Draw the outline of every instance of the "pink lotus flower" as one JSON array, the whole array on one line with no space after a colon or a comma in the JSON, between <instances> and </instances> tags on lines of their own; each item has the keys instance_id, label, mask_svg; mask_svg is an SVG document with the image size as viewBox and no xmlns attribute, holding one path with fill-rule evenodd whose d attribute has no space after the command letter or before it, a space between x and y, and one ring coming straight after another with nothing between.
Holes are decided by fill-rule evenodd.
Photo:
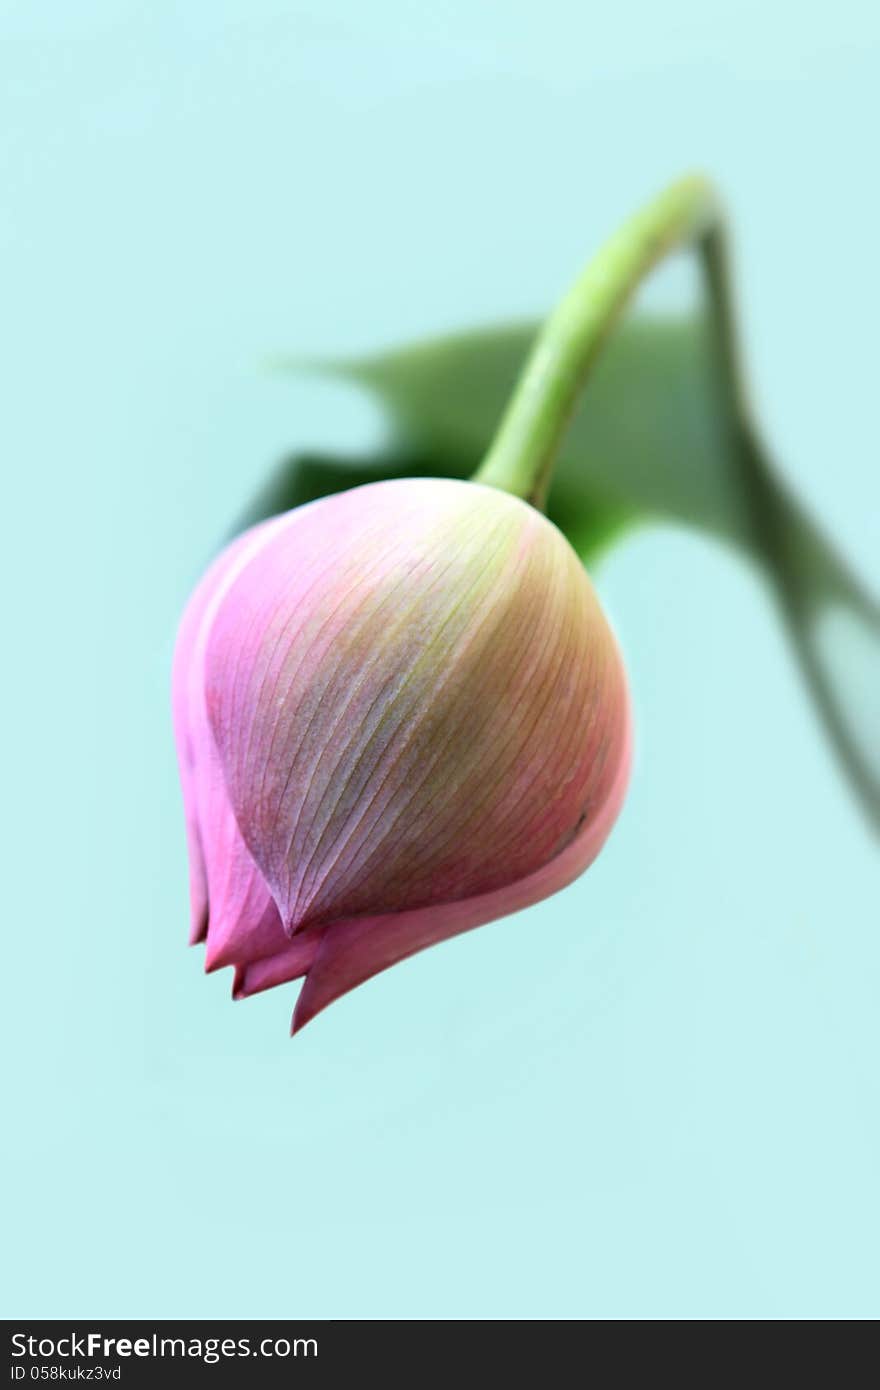
<instances>
[{"instance_id":1,"label":"pink lotus flower","mask_svg":"<svg viewBox=\"0 0 880 1390\"><path fill-rule=\"evenodd\" d=\"M235 966L235 998L305 976L293 1020L294 1032L336 998L388 966L436 942L534 903L571 882L596 856L621 806L628 772L630 733L625 679L617 648L584 570L566 540L543 515L505 492L458 481L409 479L366 485L295 510L244 533L216 560L192 596L181 623L174 663L173 705L190 855L192 941L207 940L206 967Z\"/></svg>"}]
</instances>

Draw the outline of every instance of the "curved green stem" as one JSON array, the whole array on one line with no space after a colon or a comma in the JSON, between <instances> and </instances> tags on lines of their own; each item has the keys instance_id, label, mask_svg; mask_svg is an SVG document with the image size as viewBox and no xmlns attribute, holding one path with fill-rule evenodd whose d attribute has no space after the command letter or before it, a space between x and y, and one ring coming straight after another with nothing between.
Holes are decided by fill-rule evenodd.
<instances>
[{"instance_id":1,"label":"curved green stem","mask_svg":"<svg viewBox=\"0 0 880 1390\"><path fill-rule=\"evenodd\" d=\"M696 244L704 254L707 284L716 307L716 324L725 341L724 353L733 400L738 404L740 391L736 371L729 298L723 268L723 221L720 205L710 181L696 174L677 181L627 221L600 249L545 323L530 354L489 451L473 480L513 493L539 507L544 505L555 457L589 371L611 329L644 276L669 252L687 244Z\"/></svg>"},{"instance_id":2,"label":"curved green stem","mask_svg":"<svg viewBox=\"0 0 880 1390\"><path fill-rule=\"evenodd\" d=\"M745 511L754 550L766 566L792 641L837 752L874 824L880 827L880 775L876 760L876 733L871 724L857 725L848 706L846 670L823 650L821 620L840 611L854 623L876 662L880 646L880 606L862 587L776 479L750 410L738 351L726 232L721 207L710 182L698 175L678 181L629 220L602 247L540 330L489 450L473 479L512 493L541 508L545 502L555 457L593 362L640 281L666 253L691 243L700 255L709 318L711 355L719 389L715 402L740 473Z\"/></svg>"}]
</instances>

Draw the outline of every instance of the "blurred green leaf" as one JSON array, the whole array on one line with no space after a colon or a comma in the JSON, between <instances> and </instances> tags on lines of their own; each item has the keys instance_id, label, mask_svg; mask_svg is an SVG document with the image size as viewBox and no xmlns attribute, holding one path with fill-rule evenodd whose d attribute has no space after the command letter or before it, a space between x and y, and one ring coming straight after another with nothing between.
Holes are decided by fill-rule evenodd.
<instances>
[{"instance_id":1,"label":"blurred green leaf","mask_svg":"<svg viewBox=\"0 0 880 1390\"><path fill-rule=\"evenodd\" d=\"M558 460L546 510L591 567L603 548L634 524L666 519L694 527L748 553L768 575L811 692L842 764L874 823L880 826L880 728L866 701L855 697L847 654L824 639L826 616L843 614L860 632L860 680L880 690L880 605L862 586L772 468L762 445L750 432L729 422L706 319L697 314L674 319L629 318L615 331L592 374ZM294 454L284 461L245 519L247 523L372 479L406 476L470 476L482 460L538 327L527 323L430 340L371 358L307 365L373 392L387 410L391 426L387 441L372 453L358 458Z\"/></svg>"}]
</instances>

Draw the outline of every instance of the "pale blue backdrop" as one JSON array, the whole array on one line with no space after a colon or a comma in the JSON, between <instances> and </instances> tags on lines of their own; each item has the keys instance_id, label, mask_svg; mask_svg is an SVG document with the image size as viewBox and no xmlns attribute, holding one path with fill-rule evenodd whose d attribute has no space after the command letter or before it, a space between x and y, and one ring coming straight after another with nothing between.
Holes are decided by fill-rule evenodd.
<instances>
[{"instance_id":1,"label":"pale blue backdrop","mask_svg":"<svg viewBox=\"0 0 880 1390\"><path fill-rule=\"evenodd\" d=\"M358 443L382 426L363 400L266 373L273 352L368 349L414 335L543 309L615 220L679 169L701 163L726 189L737 227L743 311L762 416L786 468L874 585L880 583L878 534L876 77L880 34L876 5L685 1L590 5L578 0L378 0L2 1L0 64L4 670L4 1053L12 1096L3 1153L7 1316L850 1316L879 1314L880 855L833 764L762 586L736 557L675 529L647 531L613 554L597 579L628 656L638 713L638 767L623 818L601 862L565 896L419 957L343 1000L293 1042L286 1037L295 986L233 1006L227 975L202 977L200 953L186 950L186 871L166 694L175 620L200 566L283 446ZM667 274L653 297L686 295L686 276Z\"/></svg>"}]
</instances>

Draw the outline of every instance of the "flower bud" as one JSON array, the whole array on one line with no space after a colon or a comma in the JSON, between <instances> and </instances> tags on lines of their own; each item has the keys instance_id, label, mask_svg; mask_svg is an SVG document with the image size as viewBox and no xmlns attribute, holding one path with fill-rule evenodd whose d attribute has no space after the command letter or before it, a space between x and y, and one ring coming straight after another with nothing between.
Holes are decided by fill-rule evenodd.
<instances>
[{"instance_id":1,"label":"flower bud","mask_svg":"<svg viewBox=\"0 0 880 1390\"><path fill-rule=\"evenodd\" d=\"M190 852L194 939L207 938L207 966L234 965L236 997L305 975L294 1018L294 1030L342 993L420 949L545 897L574 879L596 856L620 808L629 767L629 711L620 655L583 567L557 528L526 503L492 488L450 480L408 479L367 485L307 505L245 533L220 556L193 595L181 625L175 657L174 712Z\"/></svg>"}]
</instances>

